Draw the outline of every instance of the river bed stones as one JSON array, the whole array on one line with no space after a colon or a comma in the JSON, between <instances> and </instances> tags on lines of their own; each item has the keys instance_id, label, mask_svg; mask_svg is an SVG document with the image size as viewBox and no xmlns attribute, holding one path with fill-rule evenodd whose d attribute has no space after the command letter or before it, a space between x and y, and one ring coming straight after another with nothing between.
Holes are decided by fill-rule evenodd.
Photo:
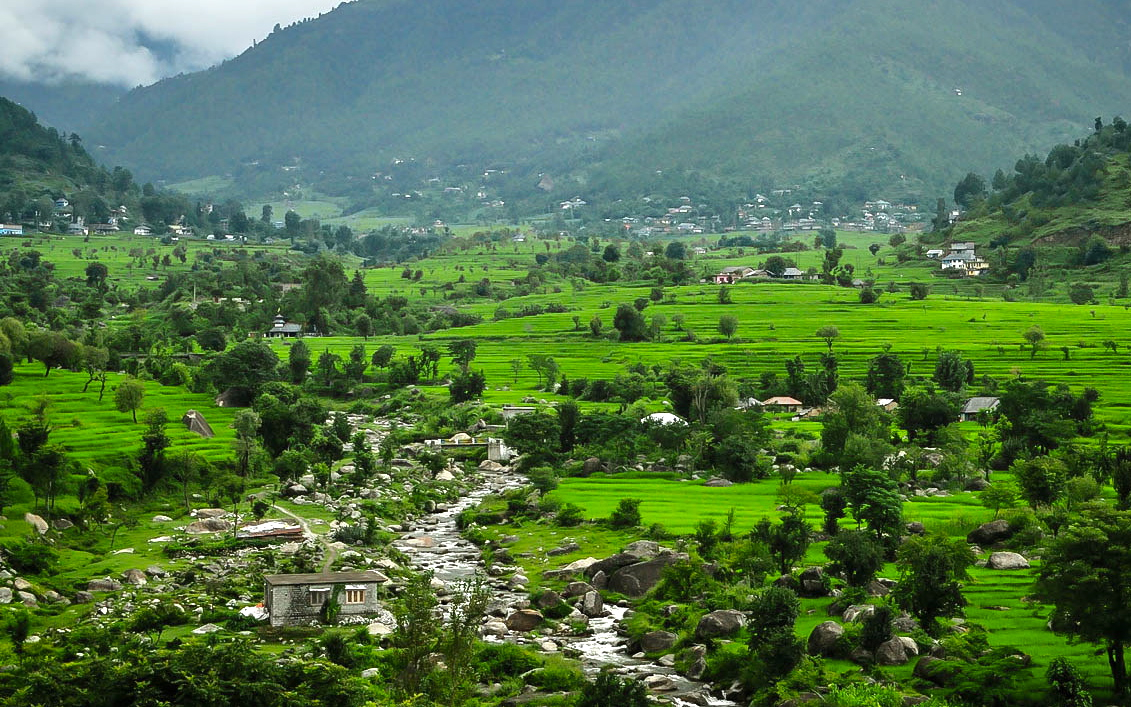
<instances>
[{"instance_id":1,"label":"river bed stones","mask_svg":"<svg viewBox=\"0 0 1131 707\"><path fill-rule=\"evenodd\" d=\"M506 626L508 630L522 633L531 631L542 625L544 618L541 612L533 609L520 609L510 614L506 620Z\"/></svg>"}]
</instances>

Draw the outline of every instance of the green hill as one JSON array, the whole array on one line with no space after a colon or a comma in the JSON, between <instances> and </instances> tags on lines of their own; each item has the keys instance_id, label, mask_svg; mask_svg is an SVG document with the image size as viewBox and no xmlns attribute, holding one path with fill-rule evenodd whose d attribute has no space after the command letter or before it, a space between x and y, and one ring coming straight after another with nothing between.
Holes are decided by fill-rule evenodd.
<instances>
[{"instance_id":1,"label":"green hill","mask_svg":"<svg viewBox=\"0 0 1131 707\"><path fill-rule=\"evenodd\" d=\"M493 0L471 4L444 0L358 0L317 18L280 30L233 60L204 72L172 78L128 94L85 133L109 160L128 165L149 177L175 180L229 174L244 191L275 191L296 183L364 201L380 201L382 190L405 191L434 176L454 185L473 186L487 168L510 174L493 185L496 194L512 201L533 198L540 173L551 173L562 195L636 196L653 184L658 170L729 181L739 193L771 184L802 183L853 199L867 195L928 200L972 167L985 171L1017 154L1078 135L1096 114L1113 114L1131 103L1127 26L1120 2L1084 0L1067 10L1051 0L944 0L924 6L885 0L818 0L812 3L646 0L614 3Z\"/></svg>"},{"instance_id":2,"label":"green hill","mask_svg":"<svg viewBox=\"0 0 1131 707\"><path fill-rule=\"evenodd\" d=\"M118 168L111 172L98 165L87 152L78 136L61 134L54 128L46 128L38 123L35 114L4 98L0 98L0 220L34 222L36 214L52 214L54 198L65 196L72 202L73 213L94 222L106 222L112 208L131 200L137 190L128 171Z\"/></svg>"},{"instance_id":3,"label":"green hill","mask_svg":"<svg viewBox=\"0 0 1131 707\"><path fill-rule=\"evenodd\" d=\"M1117 117L1087 137L1054 147L1045 157L1027 155L1016 161L1012 170L999 170L988 184L981 183L978 178L965 178L955 190L956 200L969 202L970 210L949 232L954 239L975 241L995 247L1056 246L1081 246L1097 235L1112 245L1131 246L1131 199L1127 196L1131 181L1131 129L1123 119ZM1090 261L1082 264L1093 265L1099 263L1094 254Z\"/></svg>"}]
</instances>

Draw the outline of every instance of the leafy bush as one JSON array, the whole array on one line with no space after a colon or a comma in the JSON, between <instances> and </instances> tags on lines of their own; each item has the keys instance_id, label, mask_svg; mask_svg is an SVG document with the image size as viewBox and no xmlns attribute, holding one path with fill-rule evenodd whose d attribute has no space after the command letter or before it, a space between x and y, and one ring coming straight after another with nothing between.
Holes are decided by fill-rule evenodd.
<instances>
[{"instance_id":1,"label":"leafy bush","mask_svg":"<svg viewBox=\"0 0 1131 707\"><path fill-rule=\"evenodd\" d=\"M480 645L476 661L478 667L480 680L486 682L498 681L507 677L516 677L532 670L539 666L540 662L539 658L530 651L522 647L508 643L485 643Z\"/></svg>"},{"instance_id":2,"label":"leafy bush","mask_svg":"<svg viewBox=\"0 0 1131 707\"><path fill-rule=\"evenodd\" d=\"M20 542L6 544L3 549L10 566L21 574L53 574L58 560L58 553L46 545L25 540Z\"/></svg>"},{"instance_id":3,"label":"leafy bush","mask_svg":"<svg viewBox=\"0 0 1131 707\"><path fill-rule=\"evenodd\" d=\"M648 698L646 689L642 683L632 678L620 678L608 672L603 672L591 683L587 683L583 689L576 707L646 707L650 704Z\"/></svg>"},{"instance_id":4,"label":"leafy bush","mask_svg":"<svg viewBox=\"0 0 1131 707\"><path fill-rule=\"evenodd\" d=\"M569 691L576 690L584 684L584 677L580 670L561 661L548 661L541 669L533 671L525 678L527 683L548 692Z\"/></svg>"},{"instance_id":5,"label":"leafy bush","mask_svg":"<svg viewBox=\"0 0 1131 707\"><path fill-rule=\"evenodd\" d=\"M554 519L556 524L565 527L573 527L579 525L584 521L583 510L580 506L570 503L565 503L559 509Z\"/></svg>"},{"instance_id":6,"label":"leafy bush","mask_svg":"<svg viewBox=\"0 0 1131 707\"><path fill-rule=\"evenodd\" d=\"M639 511L640 499L623 498L618 502L618 506L612 513L609 519L610 526L615 529L624 529L639 526L641 522L641 515Z\"/></svg>"}]
</instances>

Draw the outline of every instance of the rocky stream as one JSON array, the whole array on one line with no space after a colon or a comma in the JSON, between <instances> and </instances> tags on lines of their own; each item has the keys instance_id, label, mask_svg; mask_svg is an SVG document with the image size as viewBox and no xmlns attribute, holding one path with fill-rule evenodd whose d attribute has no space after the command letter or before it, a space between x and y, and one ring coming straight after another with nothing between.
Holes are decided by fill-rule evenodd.
<instances>
[{"instance_id":1,"label":"rocky stream","mask_svg":"<svg viewBox=\"0 0 1131 707\"><path fill-rule=\"evenodd\" d=\"M535 645L542 652L561 652L580 661L586 673L592 675L607 666L613 666L616 672L642 680L657 697L678 706L735 705L733 701L712 696L706 684L688 679L673 670L674 656L669 654L654 662L647 660L642 653L628 654L629 640L621 628L621 622L631 610L627 605L604 604L596 591L580 582L574 583L584 592L570 616L555 628L543 626L539 616L533 612L526 589L527 580L520 568L495 565L486 569L479 548L462 536L457 526L457 518L462 511L478 504L486 497L521 486L524 479L508 468L486 463L479 471L481 482L454 503L439 506L435 512L420 519L393 544L408 557L416 568L433 574L435 587L442 594L448 583L480 574L486 576L492 596L482 630L485 639ZM588 624L584 631L576 631L578 624Z\"/></svg>"}]
</instances>

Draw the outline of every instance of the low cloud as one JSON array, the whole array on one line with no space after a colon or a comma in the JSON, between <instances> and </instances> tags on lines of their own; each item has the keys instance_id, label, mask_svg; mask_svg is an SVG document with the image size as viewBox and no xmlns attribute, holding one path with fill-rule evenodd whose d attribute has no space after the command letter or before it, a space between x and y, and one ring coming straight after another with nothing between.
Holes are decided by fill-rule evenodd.
<instances>
[{"instance_id":1,"label":"low cloud","mask_svg":"<svg viewBox=\"0 0 1131 707\"><path fill-rule=\"evenodd\" d=\"M0 76L37 83L55 83L66 80L87 80L130 87L148 84L177 73L200 70L238 54L269 33L275 24L285 25L331 10L341 0L5 0L0 6L0 27L4 27L4 48L0 53Z\"/></svg>"}]
</instances>

